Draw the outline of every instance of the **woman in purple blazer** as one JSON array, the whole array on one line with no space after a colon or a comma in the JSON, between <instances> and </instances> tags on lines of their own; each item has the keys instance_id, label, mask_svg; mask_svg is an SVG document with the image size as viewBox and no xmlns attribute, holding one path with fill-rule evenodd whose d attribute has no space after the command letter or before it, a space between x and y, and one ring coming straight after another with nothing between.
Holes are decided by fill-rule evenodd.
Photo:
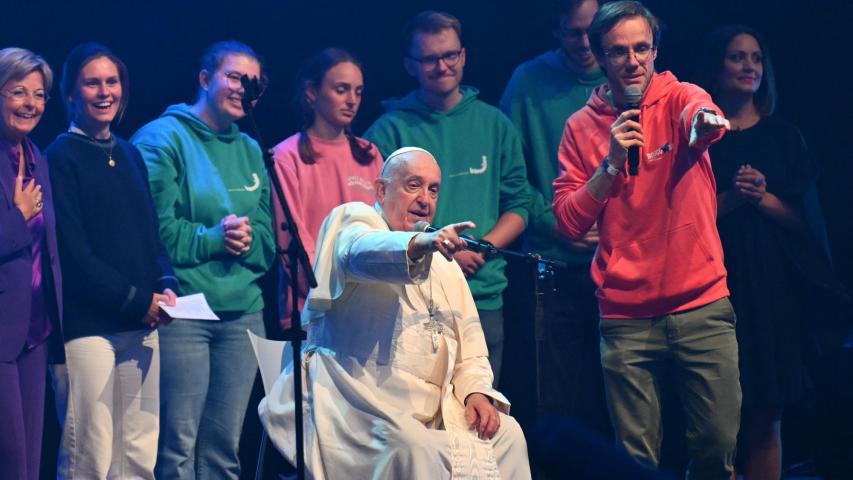
<instances>
[{"instance_id":1,"label":"woman in purple blazer","mask_svg":"<svg viewBox=\"0 0 853 480\"><path fill-rule=\"evenodd\" d=\"M39 56L20 48L0 49L0 471L5 479L38 479L42 439L46 376L48 356L47 340L52 334L60 336L61 289L54 216L47 163L38 150L27 137L41 119L52 81L52 72L47 63Z\"/></svg>"}]
</instances>

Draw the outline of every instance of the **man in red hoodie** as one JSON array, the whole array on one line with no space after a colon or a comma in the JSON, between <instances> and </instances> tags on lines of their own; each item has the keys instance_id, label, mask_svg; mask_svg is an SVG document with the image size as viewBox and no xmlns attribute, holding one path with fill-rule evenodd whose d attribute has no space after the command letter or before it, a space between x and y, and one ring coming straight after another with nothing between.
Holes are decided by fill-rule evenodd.
<instances>
[{"instance_id":1,"label":"man in red hoodie","mask_svg":"<svg viewBox=\"0 0 853 480\"><path fill-rule=\"evenodd\" d=\"M729 302L722 248L716 228L716 191L707 147L722 137L728 124L708 94L696 86L679 82L670 72L653 72L661 32L656 18L638 1L617 1L601 6L588 31L591 49L609 81L594 91L587 104L567 121L559 151L562 174L555 182L554 211L559 229L571 237L581 237L597 221L601 238L591 268L600 310L601 354L608 404L614 429L627 451L642 462L657 466L661 439L659 386L667 363L685 411L689 455L688 478L729 479L739 424L740 394L734 313ZM638 174L629 176L626 166L629 147L639 148ZM637 106L629 106L625 93L633 89L643 94Z\"/></svg>"}]
</instances>

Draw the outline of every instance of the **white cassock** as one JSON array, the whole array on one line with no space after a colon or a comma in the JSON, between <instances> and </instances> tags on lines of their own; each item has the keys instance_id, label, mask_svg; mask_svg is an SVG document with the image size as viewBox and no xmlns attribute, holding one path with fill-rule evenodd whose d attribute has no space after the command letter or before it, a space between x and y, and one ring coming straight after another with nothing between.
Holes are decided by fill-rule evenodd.
<instances>
[{"instance_id":1,"label":"white cassock","mask_svg":"<svg viewBox=\"0 0 853 480\"><path fill-rule=\"evenodd\" d=\"M406 251L413 232L391 232L376 208L355 201L335 208L325 220L319 235L314 268L319 286L309 293L303 318L308 328L308 339L303 354L305 459L308 476L317 479L530 479L526 445L520 426L508 413L509 403L503 395L492 388L493 377L477 311L460 267L440 256L427 255L420 264L409 262ZM270 439L291 462L295 456L292 363L286 368L259 406L260 417ZM500 413L500 428L492 439L482 440L466 425L464 399L477 391L493 399Z\"/></svg>"}]
</instances>

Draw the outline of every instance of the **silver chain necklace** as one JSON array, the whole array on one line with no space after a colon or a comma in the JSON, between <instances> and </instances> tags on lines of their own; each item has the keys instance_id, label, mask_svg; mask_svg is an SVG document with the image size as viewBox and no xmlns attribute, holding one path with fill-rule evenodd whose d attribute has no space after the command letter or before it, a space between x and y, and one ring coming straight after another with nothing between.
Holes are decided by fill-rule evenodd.
<instances>
[{"instance_id":1,"label":"silver chain necklace","mask_svg":"<svg viewBox=\"0 0 853 480\"><path fill-rule=\"evenodd\" d=\"M429 300L424 294L419 284L416 285L419 293L423 299L427 303L428 319L424 324L425 329L431 336L433 351L433 353L437 352L439 347L439 341L440 337L443 333L443 327L436 317L437 310L433 300L432 281L432 277L430 274L429 281Z\"/></svg>"}]
</instances>

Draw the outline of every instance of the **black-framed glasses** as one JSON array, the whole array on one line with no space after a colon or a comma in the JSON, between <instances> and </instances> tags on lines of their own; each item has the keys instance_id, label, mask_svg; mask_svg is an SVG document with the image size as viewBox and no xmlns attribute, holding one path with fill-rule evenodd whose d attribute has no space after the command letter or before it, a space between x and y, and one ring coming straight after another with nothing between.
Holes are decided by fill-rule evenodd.
<instances>
[{"instance_id":1,"label":"black-framed glasses","mask_svg":"<svg viewBox=\"0 0 853 480\"><path fill-rule=\"evenodd\" d=\"M10 90L2 91L3 95L17 102L24 102L31 94L27 88L19 86ZM44 105L50 98L48 92L42 89L32 91L32 97L35 103Z\"/></svg>"},{"instance_id":2,"label":"black-framed glasses","mask_svg":"<svg viewBox=\"0 0 853 480\"><path fill-rule=\"evenodd\" d=\"M238 90L243 87L241 79L244 75L243 73L235 71L226 71L222 72L225 77L228 87L234 90ZM256 87L257 92L255 96L256 99L260 97L265 91L267 86L265 82L256 78L250 79Z\"/></svg>"},{"instance_id":3,"label":"black-framed glasses","mask_svg":"<svg viewBox=\"0 0 853 480\"><path fill-rule=\"evenodd\" d=\"M448 52L441 55L433 55L421 57L417 57L409 56L409 58L421 64L426 69L436 69L440 60L448 67L453 67L458 64L464 50L465 49L459 49L459 50Z\"/></svg>"},{"instance_id":4,"label":"black-framed glasses","mask_svg":"<svg viewBox=\"0 0 853 480\"><path fill-rule=\"evenodd\" d=\"M634 48L617 47L603 52L608 61L615 66L620 66L626 63L632 54L639 64L645 64L651 57L654 47L647 45L640 45Z\"/></svg>"}]
</instances>

